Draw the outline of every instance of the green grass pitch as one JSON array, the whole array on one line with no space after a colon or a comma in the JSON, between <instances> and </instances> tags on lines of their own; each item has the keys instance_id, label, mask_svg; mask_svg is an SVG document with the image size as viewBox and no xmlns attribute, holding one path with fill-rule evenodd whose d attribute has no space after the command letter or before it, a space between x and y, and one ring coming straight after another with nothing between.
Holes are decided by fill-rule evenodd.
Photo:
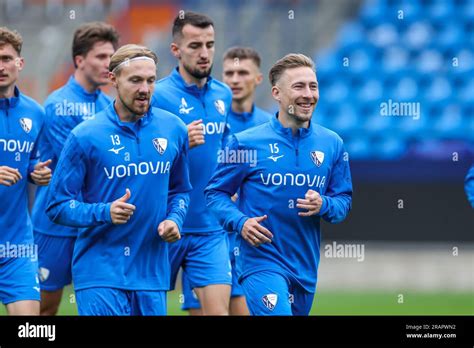
<instances>
[{"instance_id":1,"label":"green grass pitch","mask_svg":"<svg viewBox=\"0 0 474 348\"><path fill-rule=\"evenodd\" d=\"M440 293L410 292L399 291L395 293L368 291L337 291L327 292L318 293L313 304L311 315L474 315L474 293L468 292L455 293L447 292ZM77 315L74 292L71 287L66 287L58 315ZM179 290L168 293L168 315L187 315L187 312L181 311L181 305L179 301ZM0 315L6 315L5 308L0 305Z\"/></svg>"}]
</instances>

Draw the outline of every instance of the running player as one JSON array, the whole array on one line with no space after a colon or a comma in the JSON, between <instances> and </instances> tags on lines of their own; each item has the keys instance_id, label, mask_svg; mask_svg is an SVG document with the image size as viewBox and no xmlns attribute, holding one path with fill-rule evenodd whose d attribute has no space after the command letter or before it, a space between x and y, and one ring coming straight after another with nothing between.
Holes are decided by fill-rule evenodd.
<instances>
[{"instance_id":1,"label":"running player","mask_svg":"<svg viewBox=\"0 0 474 348\"><path fill-rule=\"evenodd\" d=\"M72 55L75 68L74 74L65 85L52 93L45 101L46 123L44 131L40 139L39 146L40 153L42 158L48 157L53 160L52 165L53 171L56 166L60 153L69 134L73 128L83 121L93 117L111 103L111 99L101 91L100 87L109 83L108 72L110 58L118 46L118 33L111 25L100 22L92 22L81 25L75 32L72 47ZM32 213L35 240L39 250L39 275L41 291L41 315L55 315L59 308L64 286L71 284L72 278L71 270L72 254L78 229L53 223L45 214L46 206L46 199L49 187L37 189L35 202Z\"/></svg>"},{"instance_id":2,"label":"running player","mask_svg":"<svg viewBox=\"0 0 474 348\"><path fill-rule=\"evenodd\" d=\"M228 125L230 129L230 133L236 133L264 123L270 121L271 115L255 105L255 95L256 87L262 83L263 76L260 71L261 59L257 51L249 47L232 47L225 52L223 60L223 81L232 89L232 107L227 119ZM235 273L235 255L239 255L239 250L235 243L236 233L229 233L229 255L232 267L232 285L229 312L230 315L249 315L242 288L236 279L238 279ZM197 315L201 314L199 302L191 291L187 278L183 275L183 291L184 297L183 310L189 310L191 315Z\"/></svg>"},{"instance_id":3,"label":"running player","mask_svg":"<svg viewBox=\"0 0 474 348\"><path fill-rule=\"evenodd\" d=\"M227 239L227 232L223 230L216 218L212 215L206 206L204 195L204 189L217 166L217 155L222 146L222 139L226 126L226 118L231 106L232 95L230 89L224 84L214 79L210 75L213 63L215 34L212 20L204 15L191 12L182 12L175 18L172 31L173 37L171 52L178 60L178 67L168 76L157 83L154 96L154 106L167 110L177 115L188 125L189 143L190 177L193 188L189 209L183 228L183 238L170 246L171 276L171 287L174 288L178 271L181 266L201 303L203 315L227 315L229 310L230 287L232 281Z\"/></svg>"},{"instance_id":4,"label":"running player","mask_svg":"<svg viewBox=\"0 0 474 348\"><path fill-rule=\"evenodd\" d=\"M279 111L271 121L262 125L234 135L226 146L229 155L236 154L240 157L221 163L206 189L206 197L208 205L226 229L240 231L237 243L241 252L236 257L237 272L251 315L309 315L316 286L320 244L320 218L332 223L341 222L347 215L351 207L352 187L348 159L341 138L335 133L312 122L312 115L319 97L319 92L314 65L311 59L301 54L289 54L276 62L269 72L273 98L279 103ZM239 206L232 202L231 197L240 188ZM258 159L255 163L244 160L252 156Z\"/></svg>"},{"instance_id":5,"label":"running player","mask_svg":"<svg viewBox=\"0 0 474 348\"><path fill-rule=\"evenodd\" d=\"M0 31L0 206L0 301L6 305L7 312L12 315L39 315L40 305L40 291L37 273L37 249L34 244L32 228L28 209L27 180L38 185L48 185L51 178L51 169L47 167L51 161L39 162L37 154L37 140L43 126L44 118L44 110L37 102L21 93L16 85L20 72L24 66L24 60L21 56L21 50L23 42L21 34L1 26Z\"/></svg>"},{"instance_id":6,"label":"running player","mask_svg":"<svg viewBox=\"0 0 474 348\"><path fill-rule=\"evenodd\" d=\"M82 123L71 132L62 151L48 195L47 214L54 222L70 226L80 227L74 249L72 271L79 315L166 315L166 292L169 288L170 268L168 250L168 244L179 239L189 200L190 187L187 161L188 139L186 126L179 118L165 111L150 107L150 101L155 85L157 56L144 46L126 45L117 50L110 60L110 78L118 94L116 100L93 119Z\"/></svg>"},{"instance_id":7,"label":"running player","mask_svg":"<svg viewBox=\"0 0 474 348\"><path fill-rule=\"evenodd\" d=\"M469 170L466 176L465 181L465 191L469 202L472 208L474 208L474 163Z\"/></svg>"}]
</instances>

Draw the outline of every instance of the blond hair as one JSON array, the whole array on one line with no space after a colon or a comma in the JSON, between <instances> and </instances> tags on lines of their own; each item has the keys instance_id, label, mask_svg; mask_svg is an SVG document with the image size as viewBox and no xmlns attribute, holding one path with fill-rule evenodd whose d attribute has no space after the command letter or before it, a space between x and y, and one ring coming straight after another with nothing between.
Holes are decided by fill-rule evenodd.
<instances>
[{"instance_id":1,"label":"blond hair","mask_svg":"<svg viewBox=\"0 0 474 348\"><path fill-rule=\"evenodd\" d=\"M126 61L139 57L144 57L151 58L157 65L158 59L155 53L146 47L144 46L133 44L128 44L119 48L113 55L110 62L109 66L109 70L111 72L121 64Z\"/></svg>"},{"instance_id":2,"label":"blond hair","mask_svg":"<svg viewBox=\"0 0 474 348\"><path fill-rule=\"evenodd\" d=\"M23 41L22 37L17 31L13 30L13 31L5 27L0 27L0 46L2 46L8 44L12 45L12 46L18 54L19 55L21 54L22 44L23 46Z\"/></svg>"},{"instance_id":3,"label":"blond hair","mask_svg":"<svg viewBox=\"0 0 474 348\"><path fill-rule=\"evenodd\" d=\"M285 70L301 67L308 67L315 71L315 65L312 59L302 54L291 53L286 55L275 63L270 70L269 75L269 79L272 86L274 86L281 77Z\"/></svg>"}]
</instances>

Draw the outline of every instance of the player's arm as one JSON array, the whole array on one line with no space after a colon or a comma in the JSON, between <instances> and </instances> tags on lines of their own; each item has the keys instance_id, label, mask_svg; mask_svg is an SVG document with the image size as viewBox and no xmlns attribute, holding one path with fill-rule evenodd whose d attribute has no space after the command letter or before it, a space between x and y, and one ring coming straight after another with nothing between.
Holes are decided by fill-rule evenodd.
<instances>
[{"instance_id":1,"label":"player's arm","mask_svg":"<svg viewBox=\"0 0 474 348\"><path fill-rule=\"evenodd\" d=\"M112 223L111 212L111 207L112 203L85 203L78 200L86 173L86 158L85 153L78 141L75 135L71 133L65 145L60 157L48 194L48 202L46 210L46 214L54 223L76 227L85 227L107 223Z\"/></svg>"},{"instance_id":2,"label":"player's arm","mask_svg":"<svg viewBox=\"0 0 474 348\"><path fill-rule=\"evenodd\" d=\"M181 150L174 162L170 172L170 177L168 197L168 204L166 220L170 220L175 223L179 231L181 231L186 215L190 199L190 193L192 189L189 177L188 145L187 135L181 147Z\"/></svg>"},{"instance_id":3,"label":"player's arm","mask_svg":"<svg viewBox=\"0 0 474 348\"><path fill-rule=\"evenodd\" d=\"M474 208L474 165L472 165L465 179L465 190L468 200L470 203L472 208Z\"/></svg>"},{"instance_id":4,"label":"player's arm","mask_svg":"<svg viewBox=\"0 0 474 348\"><path fill-rule=\"evenodd\" d=\"M206 188L205 193L207 205L217 218L219 222L226 231L238 231L240 232L245 222L250 218L241 212L231 198L237 191L247 175L249 165L244 163L220 163ZM226 146L229 147L229 151L237 151L239 148L239 144L235 136L232 135Z\"/></svg>"},{"instance_id":5,"label":"player's arm","mask_svg":"<svg viewBox=\"0 0 474 348\"><path fill-rule=\"evenodd\" d=\"M333 168L325 195L321 195L322 205L319 214L323 219L331 223L338 223L344 220L350 211L352 203L352 183L350 171L348 154L345 151L341 141L339 148L338 155Z\"/></svg>"},{"instance_id":6,"label":"player's arm","mask_svg":"<svg viewBox=\"0 0 474 348\"><path fill-rule=\"evenodd\" d=\"M79 123L77 117L69 115L65 115L58 112L58 109L55 103L50 102L45 105L45 114L46 112L45 123L46 121L44 135L47 139L51 146L51 149L54 153L58 159L69 135L73 128L75 128Z\"/></svg>"},{"instance_id":7,"label":"player's arm","mask_svg":"<svg viewBox=\"0 0 474 348\"><path fill-rule=\"evenodd\" d=\"M45 127L44 123L43 123L32 150L30 154L29 160L28 173L27 177L28 181L39 186L45 186L49 184L51 180L52 176L52 170L48 166L52 163L51 158L41 163L40 158L39 147L38 145L45 133ZM43 120L44 118L44 112L43 114Z\"/></svg>"}]
</instances>

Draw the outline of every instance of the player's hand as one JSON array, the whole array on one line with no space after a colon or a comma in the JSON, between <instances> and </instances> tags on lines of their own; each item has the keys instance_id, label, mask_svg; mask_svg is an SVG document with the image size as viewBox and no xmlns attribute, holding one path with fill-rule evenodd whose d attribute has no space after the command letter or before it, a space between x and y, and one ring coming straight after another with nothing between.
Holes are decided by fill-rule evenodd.
<instances>
[{"instance_id":1,"label":"player's hand","mask_svg":"<svg viewBox=\"0 0 474 348\"><path fill-rule=\"evenodd\" d=\"M128 222L136 209L135 205L127 203L131 196L130 190L127 187L125 195L118 199L112 202L110 209L111 220L113 224L124 224Z\"/></svg>"},{"instance_id":2,"label":"player's hand","mask_svg":"<svg viewBox=\"0 0 474 348\"><path fill-rule=\"evenodd\" d=\"M271 243L271 238L273 238L273 234L259 223L267 219L267 215L258 217L250 218L245 222L241 231L242 236L247 242L253 246L257 247L265 243Z\"/></svg>"},{"instance_id":3,"label":"player's hand","mask_svg":"<svg viewBox=\"0 0 474 348\"><path fill-rule=\"evenodd\" d=\"M308 210L305 212L299 212L298 215L301 216L311 216L319 213L320 210L322 205L322 199L319 193L311 189L307 191L305 195L305 199L302 199L298 198L297 201L297 208L304 209Z\"/></svg>"},{"instance_id":4,"label":"player's hand","mask_svg":"<svg viewBox=\"0 0 474 348\"><path fill-rule=\"evenodd\" d=\"M22 179L22 177L18 169L12 168L8 166L0 166L0 185L4 185L9 187L15 184Z\"/></svg>"},{"instance_id":5,"label":"player's hand","mask_svg":"<svg viewBox=\"0 0 474 348\"><path fill-rule=\"evenodd\" d=\"M52 171L48 166L52 162L51 158L46 161L37 163L34 168L34 171L30 173L30 176L34 183L39 186L45 186L49 184L51 180L52 176Z\"/></svg>"},{"instance_id":6,"label":"player's hand","mask_svg":"<svg viewBox=\"0 0 474 348\"><path fill-rule=\"evenodd\" d=\"M188 130L189 146L190 149L197 146L201 145L205 143L204 134L203 123L202 119L199 119L194 121L187 125Z\"/></svg>"},{"instance_id":7,"label":"player's hand","mask_svg":"<svg viewBox=\"0 0 474 348\"><path fill-rule=\"evenodd\" d=\"M177 225L174 221L170 220L164 220L159 224L158 229L158 233L161 238L166 242L170 242L168 243L174 242L180 239L181 237L178 226Z\"/></svg>"}]
</instances>

